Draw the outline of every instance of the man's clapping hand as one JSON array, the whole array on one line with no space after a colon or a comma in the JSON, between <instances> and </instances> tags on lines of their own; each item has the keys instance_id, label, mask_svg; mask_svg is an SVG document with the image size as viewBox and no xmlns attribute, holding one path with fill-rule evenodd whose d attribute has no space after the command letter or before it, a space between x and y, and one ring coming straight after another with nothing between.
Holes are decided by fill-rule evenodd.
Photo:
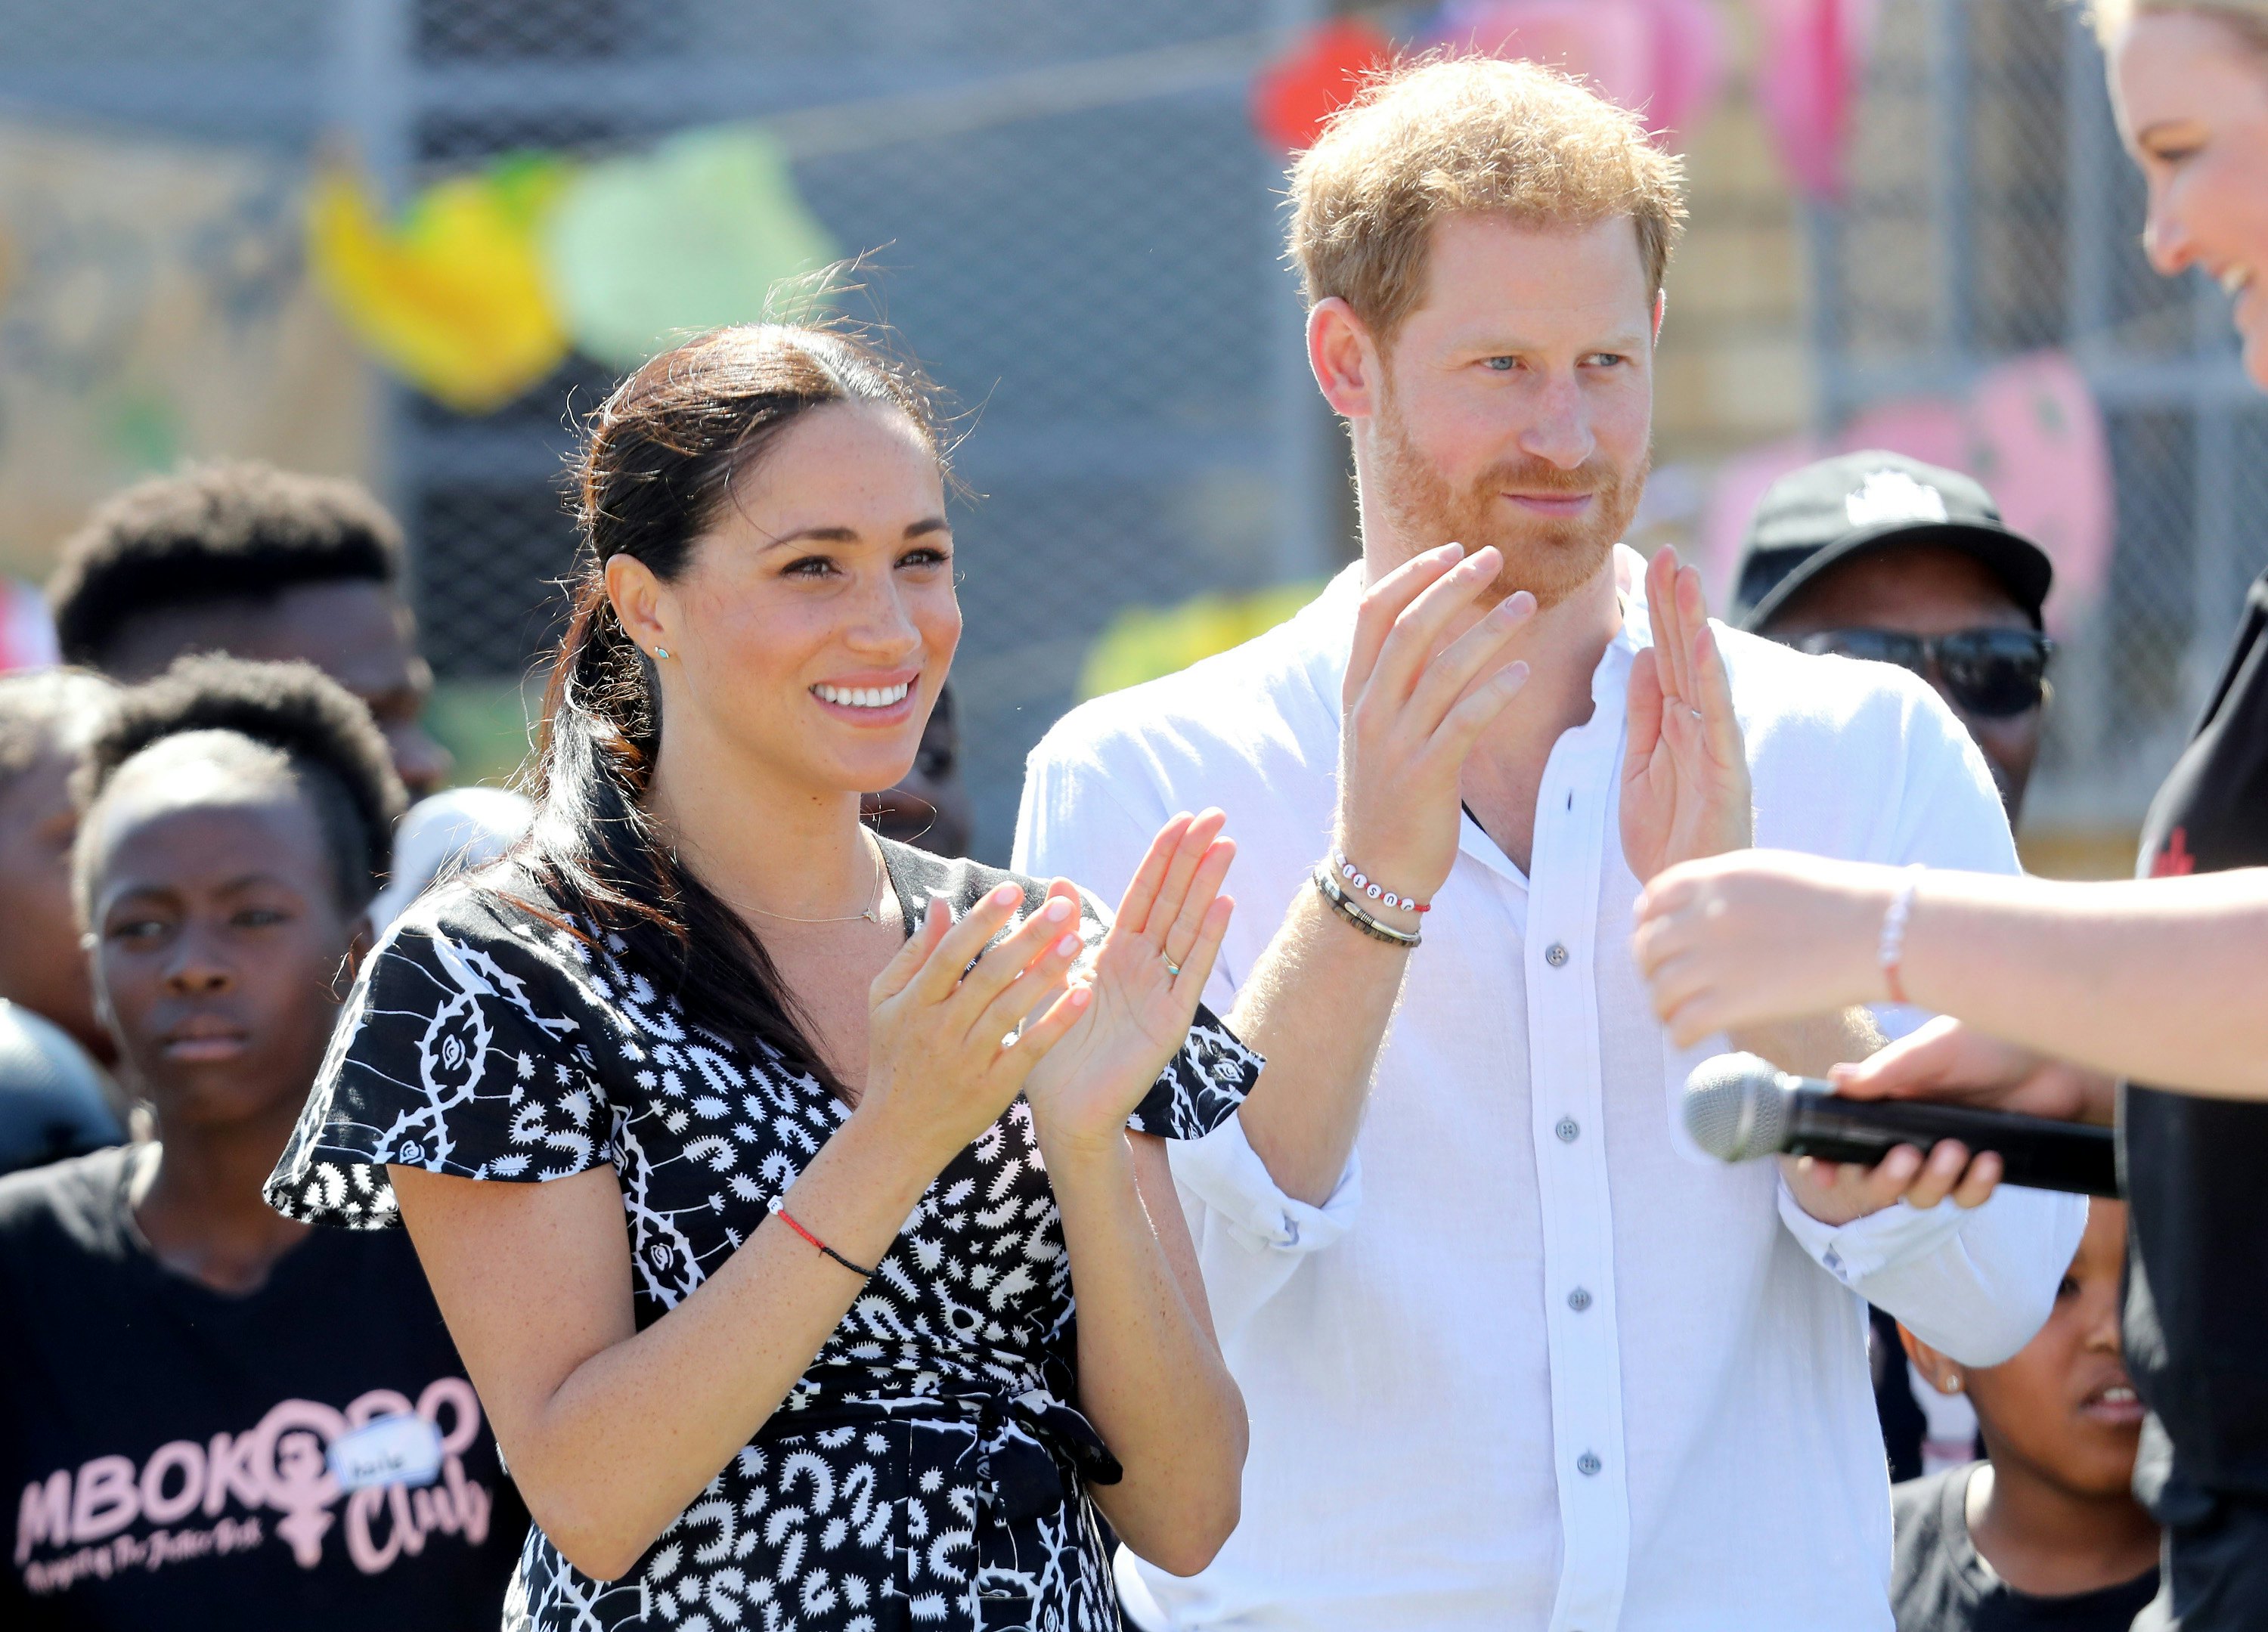
<instances>
[{"instance_id":1,"label":"man's clapping hand","mask_svg":"<svg viewBox=\"0 0 2268 1632\"><path fill-rule=\"evenodd\" d=\"M1481 603L1502 568L1498 551L1486 547L1469 555L1453 543L1418 555L1380 579L1363 597L1344 682L1336 840L1344 855L1390 889L1425 901L1447 879L1456 853L1462 771L1477 739L1527 681L1527 664L1502 661L1502 647L1536 609L1533 596L1521 590L1491 607Z\"/></svg>"},{"instance_id":2,"label":"man's clapping hand","mask_svg":"<svg viewBox=\"0 0 2268 1632\"><path fill-rule=\"evenodd\" d=\"M1627 743L1622 776L1621 827L1626 862L1641 883L1680 862L1745 848L1754 842L1750 779L1728 675L1707 614L1697 570L1678 565L1675 552L1666 547L1655 555L1647 570L1647 605L1653 644L1636 655L1629 680Z\"/></svg>"}]
</instances>

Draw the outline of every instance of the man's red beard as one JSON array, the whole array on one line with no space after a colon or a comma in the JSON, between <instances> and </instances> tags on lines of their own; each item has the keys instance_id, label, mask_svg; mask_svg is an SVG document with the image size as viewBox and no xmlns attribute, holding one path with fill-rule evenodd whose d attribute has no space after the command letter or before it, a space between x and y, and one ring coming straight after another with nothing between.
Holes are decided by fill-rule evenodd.
<instances>
[{"instance_id":1,"label":"man's red beard","mask_svg":"<svg viewBox=\"0 0 2268 1632\"><path fill-rule=\"evenodd\" d=\"M1385 515L1414 555L1451 542L1462 543L1469 554L1492 544L1505 563L1491 594L1498 600L1525 588L1545 610L1565 600L1599 573L1634 515L1649 470L1647 455L1625 471L1595 456L1572 471L1536 459L1514 459L1492 466L1460 494L1411 441L1398 413L1390 402L1381 407L1379 424L1382 464L1378 497ZM1563 521L1525 513L1505 494L1592 496L1593 501L1581 517Z\"/></svg>"}]
</instances>

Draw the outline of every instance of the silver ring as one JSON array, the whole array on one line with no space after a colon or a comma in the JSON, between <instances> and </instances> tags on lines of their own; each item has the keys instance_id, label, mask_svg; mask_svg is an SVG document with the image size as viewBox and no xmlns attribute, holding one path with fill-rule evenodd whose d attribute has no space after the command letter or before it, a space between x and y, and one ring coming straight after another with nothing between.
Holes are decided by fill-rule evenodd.
<instances>
[{"instance_id":1,"label":"silver ring","mask_svg":"<svg viewBox=\"0 0 2268 1632\"><path fill-rule=\"evenodd\" d=\"M1161 953L1161 958L1171 978L1178 978L1182 972L1182 967L1168 956Z\"/></svg>"}]
</instances>

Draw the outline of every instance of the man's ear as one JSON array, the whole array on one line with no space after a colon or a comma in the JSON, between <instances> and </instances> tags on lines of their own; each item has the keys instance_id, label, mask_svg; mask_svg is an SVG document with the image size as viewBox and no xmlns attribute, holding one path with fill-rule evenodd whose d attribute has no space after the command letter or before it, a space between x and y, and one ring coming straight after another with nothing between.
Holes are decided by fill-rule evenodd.
<instances>
[{"instance_id":1,"label":"man's ear","mask_svg":"<svg viewBox=\"0 0 2268 1632\"><path fill-rule=\"evenodd\" d=\"M1381 356L1366 324L1344 298L1333 296L1316 304L1307 317L1307 345L1311 369L1322 392L1333 410L1344 418L1362 418L1375 414L1383 383Z\"/></svg>"},{"instance_id":2,"label":"man's ear","mask_svg":"<svg viewBox=\"0 0 2268 1632\"><path fill-rule=\"evenodd\" d=\"M1658 346L1666 316L1667 304L1666 288L1657 290L1654 300L1652 319L1652 329L1653 342Z\"/></svg>"}]
</instances>

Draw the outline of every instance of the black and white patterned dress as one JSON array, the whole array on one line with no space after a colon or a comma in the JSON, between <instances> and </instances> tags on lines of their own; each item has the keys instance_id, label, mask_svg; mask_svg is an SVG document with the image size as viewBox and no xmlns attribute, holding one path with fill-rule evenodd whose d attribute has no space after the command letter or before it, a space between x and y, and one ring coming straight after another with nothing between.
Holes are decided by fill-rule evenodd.
<instances>
[{"instance_id":1,"label":"black and white patterned dress","mask_svg":"<svg viewBox=\"0 0 2268 1632\"><path fill-rule=\"evenodd\" d=\"M576 1571L537 1527L531 1530L506 1606L505 1626L556 1632L665 1627L678 1632L881 1632L893 1627L1116 1632L1119 1616L1086 1483L1116 1474L1108 1453L1079 1413L1069 1261L1027 1106L1020 1099L932 1183L870 1283L777 1413L622 1578L602 1584ZM848 1112L814 1077L696 1028L617 936L593 945L462 881L413 908L365 965L309 1105L267 1189L271 1204L295 1219L367 1229L396 1222L387 1163L486 1180L541 1181L611 1164L622 1182L640 1329L667 1314L751 1234ZM1203 1136L1235 1111L1260 1062L1203 1009L1187 1040L1130 1122L1138 1130L1178 1139ZM932 893L963 912L1010 876L885 842L883 854L907 923ZM522 875L511 876L512 893L547 901ZM1035 907L1043 886L1017 878Z\"/></svg>"}]
</instances>

